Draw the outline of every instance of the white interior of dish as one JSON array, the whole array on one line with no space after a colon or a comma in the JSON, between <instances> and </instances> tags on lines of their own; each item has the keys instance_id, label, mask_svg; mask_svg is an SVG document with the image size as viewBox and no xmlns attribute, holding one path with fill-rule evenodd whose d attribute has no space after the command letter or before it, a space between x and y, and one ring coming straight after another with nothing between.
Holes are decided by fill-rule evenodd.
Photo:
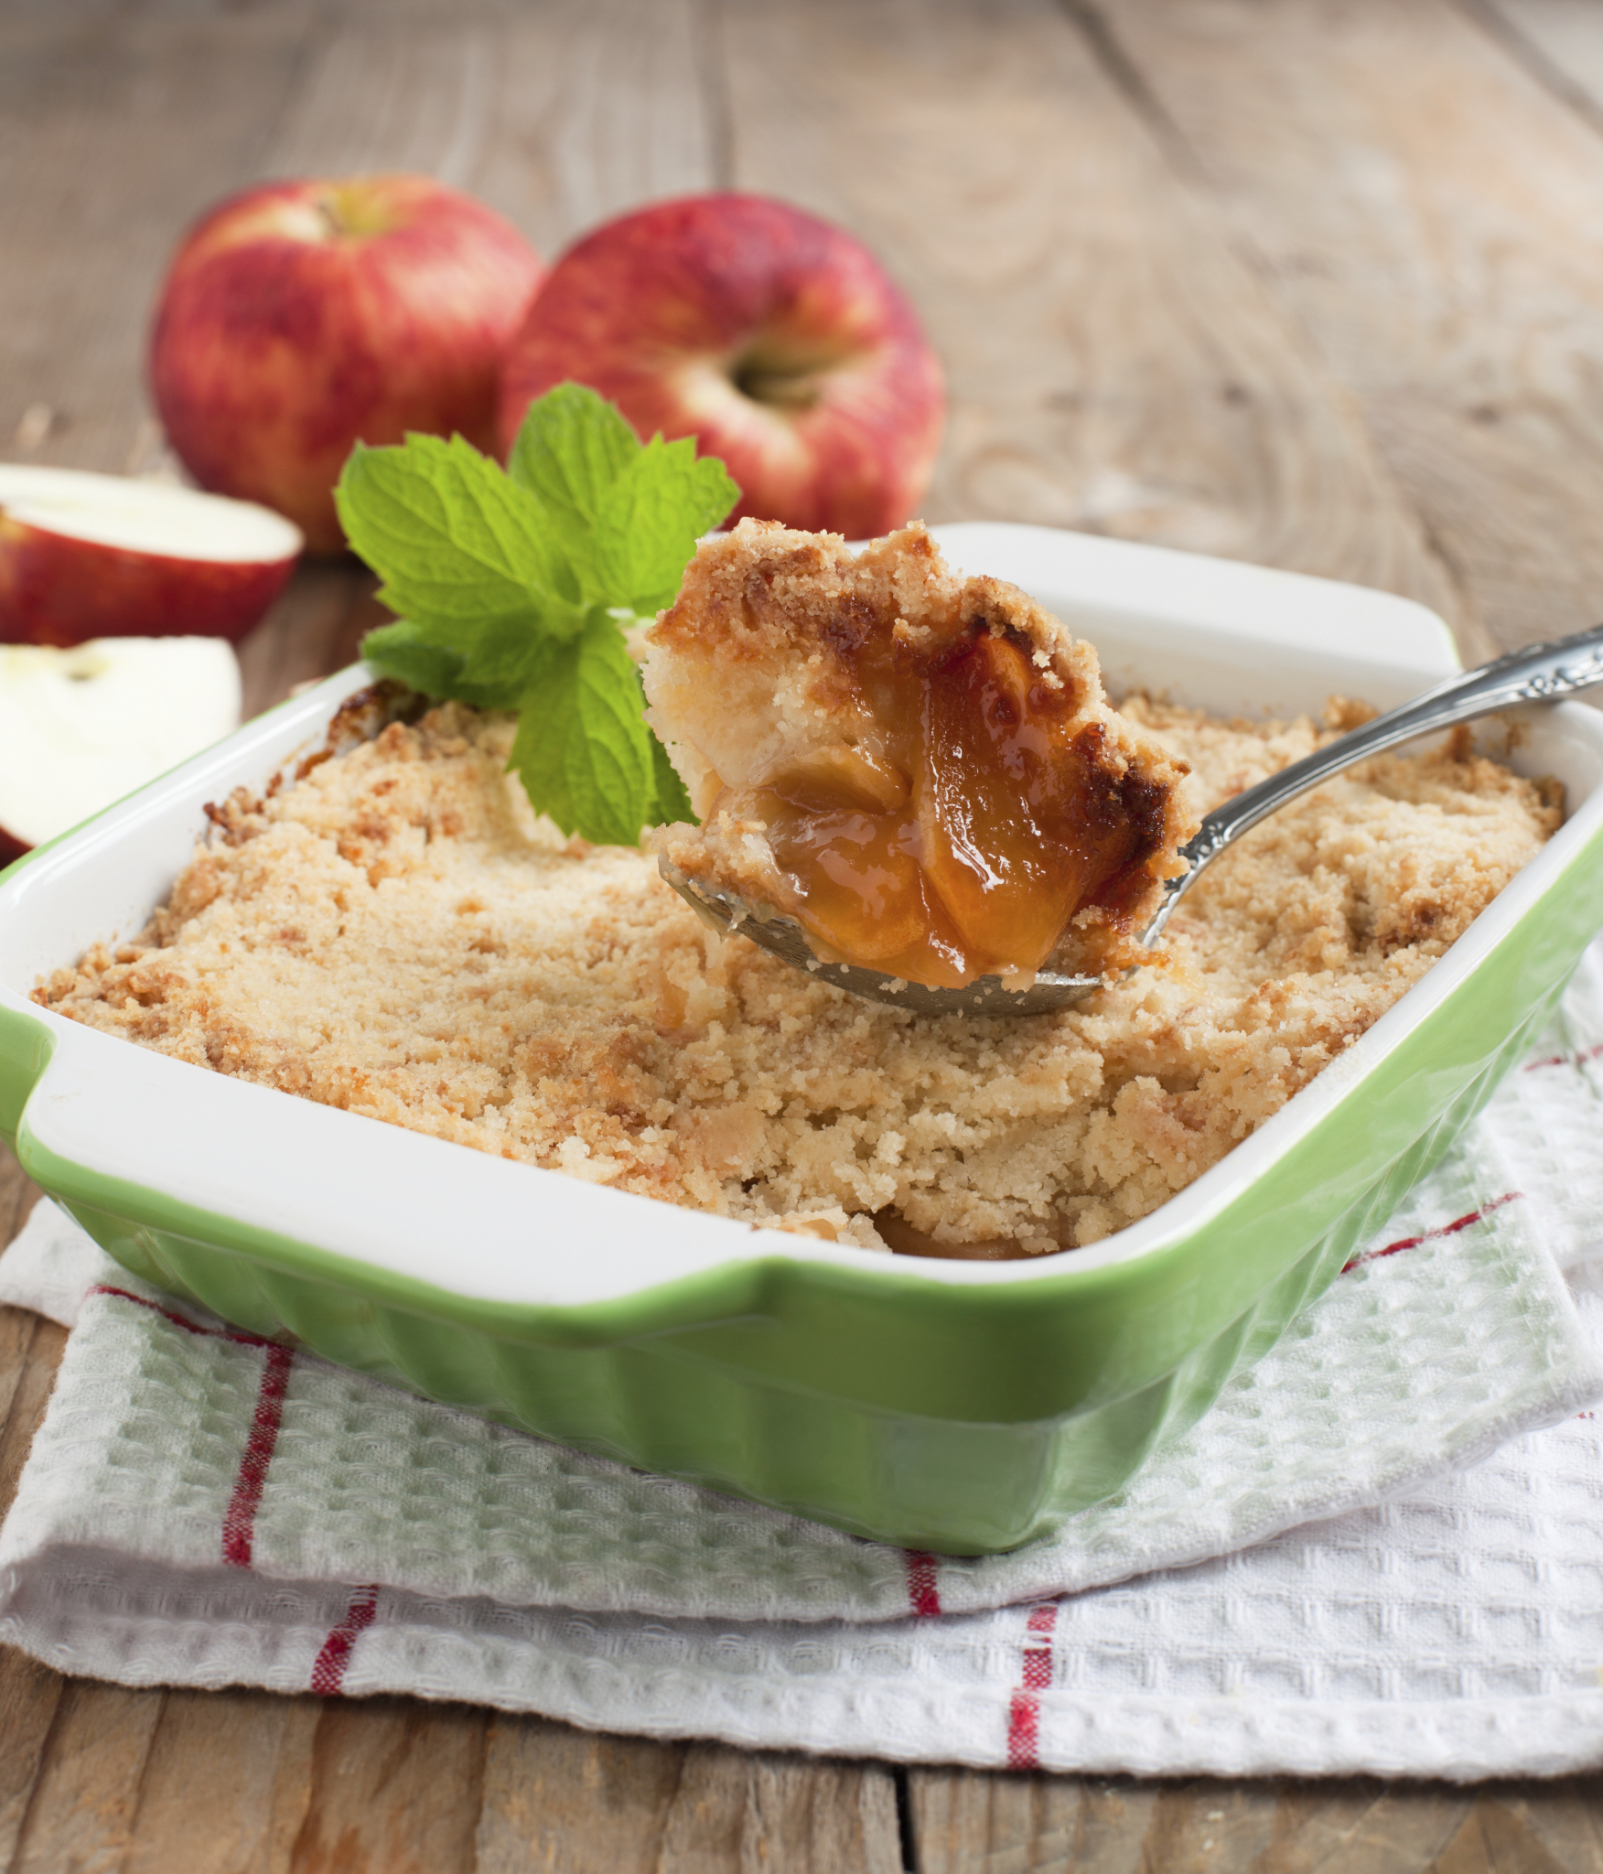
<instances>
[{"instance_id":1,"label":"white interior of dish","mask_svg":"<svg viewBox=\"0 0 1603 1874\"><path fill-rule=\"evenodd\" d=\"M561 1305L613 1299L722 1264L772 1257L858 1268L882 1258L597 1187L195 1068L68 1022L27 1004L33 983L92 944L138 930L191 856L207 802L241 784L259 788L275 770L319 745L339 703L367 679L353 669L281 707L78 830L0 887L0 1000L50 1027L56 1051L27 1108L26 1129L60 1157L227 1218L476 1298ZM1434 684L1458 666L1446 625L1427 609L1390 595L1281 572L1042 528L976 523L937 530L954 565L1017 581L1097 645L1115 692L1141 682L1183 702L1244 714L1317 712L1333 691L1388 706ZM1568 824L1440 963L1336 1063L1218 1165L1152 1215L1092 1248L1027 1262L895 1261L900 1277L962 1286L1031 1281L1072 1261L1087 1268L1140 1256L1190 1231L1263 1172L1379 1062L1541 900L1603 817L1603 715L1577 703L1532 713L1514 765L1563 779L1570 799Z\"/></svg>"}]
</instances>

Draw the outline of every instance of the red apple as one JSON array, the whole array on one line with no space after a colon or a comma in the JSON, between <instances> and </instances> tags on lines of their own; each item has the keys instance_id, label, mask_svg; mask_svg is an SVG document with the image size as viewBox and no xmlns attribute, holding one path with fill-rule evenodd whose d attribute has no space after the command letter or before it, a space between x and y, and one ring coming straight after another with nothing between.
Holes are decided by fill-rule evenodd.
<instances>
[{"instance_id":1,"label":"red apple","mask_svg":"<svg viewBox=\"0 0 1603 1874\"><path fill-rule=\"evenodd\" d=\"M233 649L217 638L117 637L64 649L29 645L0 645L0 866L67 830L230 732L240 720L240 677Z\"/></svg>"},{"instance_id":2,"label":"red apple","mask_svg":"<svg viewBox=\"0 0 1603 1874\"><path fill-rule=\"evenodd\" d=\"M204 488L264 502L297 522L314 551L336 551L344 544L331 493L354 442L396 443L409 431L462 435L485 450L493 447L499 361L544 273L538 255L514 228L480 203L427 177L398 174L255 187L216 206L192 229L173 260L150 338L150 379L155 403L177 454Z\"/></svg>"},{"instance_id":3,"label":"red apple","mask_svg":"<svg viewBox=\"0 0 1603 1874\"><path fill-rule=\"evenodd\" d=\"M619 217L583 239L557 263L506 356L502 378L499 439L508 450L530 401L563 380L582 381L616 403L641 435L696 436L701 452L721 456L744 495L730 520L750 516L859 537L883 533L911 518L925 491L938 447L945 405L941 368L909 303L862 244L827 223L770 198L718 192L662 203Z\"/></svg>"},{"instance_id":4,"label":"red apple","mask_svg":"<svg viewBox=\"0 0 1603 1874\"><path fill-rule=\"evenodd\" d=\"M297 528L264 508L164 484L61 469L0 464L0 643L74 645L95 637L213 635L237 641L261 618L292 572L303 542Z\"/></svg>"}]
</instances>

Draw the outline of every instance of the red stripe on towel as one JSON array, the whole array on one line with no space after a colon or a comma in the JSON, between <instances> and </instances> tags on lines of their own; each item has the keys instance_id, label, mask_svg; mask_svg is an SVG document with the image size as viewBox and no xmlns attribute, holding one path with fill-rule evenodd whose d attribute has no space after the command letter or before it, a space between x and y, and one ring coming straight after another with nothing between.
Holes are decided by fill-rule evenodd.
<instances>
[{"instance_id":1,"label":"red stripe on towel","mask_svg":"<svg viewBox=\"0 0 1603 1874\"><path fill-rule=\"evenodd\" d=\"M222 1554L226 1564L244 1568L251 1567L255 1518L275 1448L294 1354L290 1347L241 1330L204 1326L165 1306L119 1288L99 1284L88 1293L133 1302L189 1333L264 1350L264 1364L255 1410L222 1528Z\"/></svg>"},{"instance_id":2,"label":"red stripe on towel","mask_svg":"<svg viewBox=\"0 0 1603 1874\"><path fill-rule=\"evenodd\" d=\"M251 1567L255 1519L276 1445L293 1357L292 1350L276 1343L266 1343L262 1378L252 1422L223 1525L222 1545L224 1562L239 1568Z\"/></svg>"},{"instance_id":3,"label":"red stripe on towel","mask_svg":"<svg viewBox=\"0 0 1603 1874\"><path fill-rule=\"evenodd\" d=\"M907 1589L911 1610L915 1617L926 1618L939 1616L942 1611L938 1588L938 1561L931 1553L920 1551L906 1551Z\"/></svg>"},{"instance_id":4,"label":"red stripe on towel","mask_svg":"<svg viewBox=\"0 0 1603 1874\"><path fill-rule=\"evenodd\" d=\"M1039 1708L1041 1691L1050 1685L1053 1659L1053 1635L1059 1606L1054 1602L1032 1607L1027 1622L1019 1688L1013 1692L1009 1707L1006 1758L1011 1769L1034 1769L1039 1767Z\"/></svg>"},{"instance_id":5,"label":"red stripe on towel","mask_svg":"<svg viewBox=\"0 0 1603 1874\"><path fill-rule=\"evenodd\" d=\"M193 1335L223 1339L238 1344L259 1347L277 1346L281 1344L243 1330L209 1326L192 1321L172 1309L128 1291L109 1285L95 1285L87 1291L90 1296L103 1296L128 1301L159 1315L170 1323Z\"/></svg>"},{"instance_id":6,"label":"red stripe on towel","mask_svg":"<svg viewBox=\"0 0 1603 1874\"><path fill-rule=\"evenodd\" d=\"M340 1696L349 1659L358 1637L375 1619L379 1584L370 1584L356 1589L342 1619L330 1631L313 1666L309 1689L314 1694L322 1696Z\"/></svg>"},{"instance_id":7,"label":"red stripe on towel","mask_svg":"<svg viewBox=\"0 0 1603 1874\"><path fill-rule=\"evenodd\" d=\"M1603 1055L1603 1043L1573 1053L1546 1057L1527 1063L1522 1071L1528 1072L1563 1065L1580 1066Z\"/></svg>"},{"instance_id":8,"label":"red stripe on towel","mask_svg":"<svg viewBox=\"0 0 1603 1874\"><path fill-rule=\"evenodd\" d=\"M1479 1209L1456 1219L1447 1224L1412 1237L1399 1240L1381 1248L1350 1259L1343 1267L1341 1273L1345 1274L1361 1266L1419 1246L1426 1242L1455 1234L1480 1221L1507 1204L1523 1197L1523 1192L1513 1191L1500 1196Z\"/></svg>"}]
</instances>

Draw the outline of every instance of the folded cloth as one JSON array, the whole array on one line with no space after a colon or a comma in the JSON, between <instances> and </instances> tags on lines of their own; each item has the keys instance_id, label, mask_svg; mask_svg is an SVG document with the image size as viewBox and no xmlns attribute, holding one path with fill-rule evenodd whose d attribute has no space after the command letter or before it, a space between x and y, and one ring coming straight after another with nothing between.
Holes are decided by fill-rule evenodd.
<instances>
[{"instance_id":1,"label":"folded cloth","mask_svg":"<svg viewBox=\"0 0 1603 1874\"><path fill-rule=\"evenodd\" d=\"M1603 1233L1603 962L1590 956L1552 1033L1385 1230L1196 1427L1162 1447L1128 1489L1021 1552L970 1561L909 1554L505 1430L235 1330L132 1281L55 1208L43 1204L0 1264L0 1297L75 1322L51 1404L0 1538L0 1636L56 1666L125 1682L462 1698L620 1731L933 1761L1148 1773L1377 1773L1466 1777L1574 1769L1603 1757L1603 1451L1588 1404L1603 1394L1603 1284L1592 1259Z\"/></svg>"}]
</instances>

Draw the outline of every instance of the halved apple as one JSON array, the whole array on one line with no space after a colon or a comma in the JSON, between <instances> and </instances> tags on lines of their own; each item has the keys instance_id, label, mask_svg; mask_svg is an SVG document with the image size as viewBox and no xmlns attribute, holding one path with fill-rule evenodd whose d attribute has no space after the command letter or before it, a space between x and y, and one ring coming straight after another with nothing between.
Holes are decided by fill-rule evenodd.
<instances>
[{"instance_id":1,"label":"halved apple","mask_svg":"<svg viewBox=\"0 0 1603 1874\"><path fill-rule=\"evenodd\" d=\"M239 723L241 692L237 658L229 645L215 637L116 637L65 648L0 644L0 866L70 828L232 731Z\"/></svg>"},{"instance_id":2,"label":"halved apple","mask_svg":"<svg viewBox=\"0 0 1603 1874\"><path fill-rule=\"evenodd\" d=\"M0 464L0 642L69 646L112 636L215 636L237 642L256 624L289 578L304 541L296 526L266 508L172 485L63 469Z\"/></svg>"}]
</instances>

